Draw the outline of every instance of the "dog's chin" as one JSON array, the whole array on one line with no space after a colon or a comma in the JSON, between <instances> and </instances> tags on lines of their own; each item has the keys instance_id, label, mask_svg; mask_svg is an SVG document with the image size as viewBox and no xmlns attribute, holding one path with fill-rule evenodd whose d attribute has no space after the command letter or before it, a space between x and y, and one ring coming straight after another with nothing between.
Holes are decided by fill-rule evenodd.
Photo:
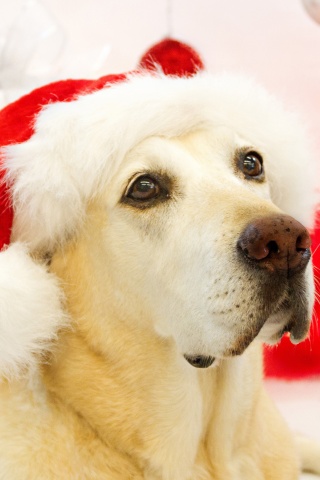
<instances>
[{"instance_id":1,"label":"dog's chin","mask_svg":"<svg viewBox=\"0 0 320 480\"><path fill-rule=\"evenodd\" d=\"M199 354L195 355L186 355L185 353L184 357L190 365L191 365L196 368L200 368L203 369L211 367L213 364L217 362L216 358L212 356L208 356Z\"/></svg>"},{"instance_id":2,"label":"dog's chin","mask_svg":"<svg viewBox=\"0 0 320 480\"><path fill-rule=\"evenodd\" d=\"M200 354L192 355L185 354L183 355L185 359L192 367L200 369L205 369L217 367L221 359L225 359L237 357L241 355L245 352L247 348L243 348L239 351L233 350L231 351L229 350L223 355L219 358L215 356L205 355ZM275 333L271 336L267 335L259 336L259 335L251 341L255 341L257 339L270 346L275 345L279 342L284 335L290 335L286 328L282 329L282 330ZM250 342L249 346L253 342Z\"/></svg>"},{"instance_id":3,"label":"dog's chin","mask_svg":"<svg viewBox=\"0 0 320 480\"><path fill-rule=\"evenodd\" d=\"M273 307L269 307L267 312L253 321L247 324L247 328L237 332L228 332L230 340L224 348L216 345L208 346L204 350L204 352L198 351L184 353L184 357L189 364L196 368L204 369L218 365L219 360L240 356L245 352L252 342L257 340L269 345L275 345L286 335L289 337L292 344L297 344L303 341L307 337L309 329L311 316L309 303L305 294L305 287L304 282L297 281L285 290ZM262 305L264 311L267 310L267 305ZM261 306L256 310L261 312Z\"/></svg>"},{"instance_id":4,"label":"dog's chin","mask_svg":"<svg viewBox=\"0 0 320 480\"><path fill-rule=\"evenodd\" d=\"M257 340L271 346L277 344L284 336L288 336L292 344L297 344L306 339L309 327L309 322L307 319L307 314L306 310L304 318L299 318L300 322L296 320L296 315L293 315L287 311L276 315L272 315L265 323L259 332L251 338L246 338L246 340L241 339L237 342L235 342L238 348L230 348L225 351L223 355L216 356L199 354L184 354L184 357L189 364L195 368L204 369L218 366L220 360L234 357L242 355L253 341Z\"/></svg>"},{"instance_id":5,"label":"dog's chin","mask_svg":"<svg viewBox=\"0 0 320 480\"><path fill-rule=\"evenodd\" d=\"M225 349L219 351L218 355L214 353L214 345L212 354L204 354L200 352L193 354L188 353L183 355L186 361L195 368L204 369L215 366L219 363L219 359L225 359L237 357L243 354L255 339L259 339L265 343L276 344L287 331L287 328L282 328L272 318L270 322L266 321L262 328L259 328L258 323L246 334L242 334L234 338Z\"/></svg>"}]
</instances>

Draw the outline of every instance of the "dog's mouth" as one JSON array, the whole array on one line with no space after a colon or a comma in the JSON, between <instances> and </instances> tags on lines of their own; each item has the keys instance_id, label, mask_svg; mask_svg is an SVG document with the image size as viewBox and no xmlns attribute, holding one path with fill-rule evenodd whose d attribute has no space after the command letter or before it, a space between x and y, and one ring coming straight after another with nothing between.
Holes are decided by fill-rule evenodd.
<instances>
[{"instance_id":1,"label":"dog's mouth","mask_svg":"<svg viewBox=\"0 0 320 480\"><path fill-rule=\"evenodd\" d=\"M193 355L189 355L185 354L184 357L190 365L196 368L206 369L207 368L218 362L217 358L213 356L203 355L199 354ZM279 342L284 335L288 335L291 341L291 343L296 344L301 342L302 338L296 340L293 334L292 335L293 326L292 324L288 324L272 336L274 337L268 339L268 341L264 340L267 344L273 345ZM252 341L252 338L251 340L240 346L239 349L234 349L228 350L222 358L228 358L237 356L241 355Z\"/></svg>"},{"instance_id":2,"label":"dog's mouth","mask_svg":"<svg viewBox=\"0 0 320 480\"><path fill-rule=\"evenodd\" d=\"M286 295L275 311L268 318L260 332L258 338L268 344L272 345L278 343L284 335L288 336L292 344L297 344L304 340L308 333L310 322L310 310L305 289L305 282L300 281L295 284L293 289L291 285L287 290Z\"/></svg>"},{"instance_id":3,"label":"dog's mouth","mask_svg":"<svg viewBox=\"0 0 320 480\"><path fill-rule=\"evenodd\" d=\"M270 345L278 343L284 335L288 336L293 344L299 343L305 339L308 333L310 322L310 308L308 304L306 292L306 286L304 278L302 276L287 283L287 285L280 285L276 292L272 288L267 299L257 312L256 318L253 310L247 316L249 320L245 328L235 330L231 339L226 348L220 349L212 345L212 351L213 355L203 354L199 352L191 354L184 354L184 357L192 367L204 369L214 365L218 365L219 360L242 355L251 343L256 339ZM243 325L239 316L237 324ZM207 345L206 351L210 350Z\"/></svg>"},{"instance_id":4,"label":"dog's mouth","mask_svg":"<svg viewBox=\"0 0 320 480\"><path fill-rule=\"evenodd\" d=\"M203 369L208 368L218 361L217 357L211 356L198 354L194 355L190 355L184 354L184 357L190 365L196 368ZM273 344L278 343L284 335L288 335L292 343L300 343L294 341L291 334L292 325L287 325L275 334L272 339L268 339L270 340L265 343ZM246 344L241 346L238 350L234 349L229 350L222 358L228 358L238 356L242 354L246 349L248 345ZM246 343L250 344L252 340Z\"/></svg>"},{"instance_id":5,"label":"dog's mouth","mask_svg":"<svg viewBox=\"0 0 320 480\"><path fill-rule=\"evenodd\" d=\"M190 365L196 368L206 369L218 361L217 357L198 354L196 355L186 355L185 353L184 357ZM291 322L281 329L272 337L267 340L269 341L263 340L268 344L273 345L279 342L284 335L288 335L290 339L291 343L295 344L299 343L303 338L296 340L292 332L294 330L294 326ZM252 340L241 346L238 350L234 349L229 350L222 358L228 358L237 356L241 355L252 341ZM303 336L305 336L306 328Z\"/></svg>"},{"instance_id":6,"label":"dog's mouth","mask_svg":"<svg viewBox=\"0 0 320 480\"><path fill-rule=\"evenodd\" d=\"M188 363L194 367L199 368L207 368L211 366L214 362L216 357L200 355L201 354L197 355L184 355L185 359L189 362Z\"/></svg>"}]
</instances>

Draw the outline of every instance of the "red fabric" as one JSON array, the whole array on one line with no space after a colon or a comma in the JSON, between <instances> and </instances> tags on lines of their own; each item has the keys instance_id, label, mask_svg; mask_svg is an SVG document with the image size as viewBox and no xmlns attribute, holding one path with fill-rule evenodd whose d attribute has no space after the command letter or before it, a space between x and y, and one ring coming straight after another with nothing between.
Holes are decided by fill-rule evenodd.
<instances>
[{"instance_id":1,"label":"red fabric","mask_svg":"<svg viewBox=\"0 0 320 480\"><path fill-rule=\"evenodd\" d=\"M190 46L181 42L168 38L167 38L153 46L142 56L139 66L151 70L156 69L156 65L160 65L163 71L166 75L187 76L191 76L204 69L204 64L198 53Z\"/></svg>"},{"instance_id":2,"label":"red fabric","mask_svg":"<svg viewBox=\"0 0 320 480\"><path fill-rule=\"evenodd\" d=\"M292 345L288 337L284 337L278 346L265 348L265 372L267 377L277 377L285 379L297 379L312 376L320 376L320 306L319 301L316 301L310 332L309 338L303 342L297 345ZM313 262L315 267L314 271L316 287L316 294L319 299L320 291L320 273L319 269L320 265L320 226L318 225L312 237ZM319 213L317 224L320 220L320 215Z\"/></svg>"},{"instance_id":3,"label":"red fabric","mask_svg":"<svg viewBox=\"0 0 320 480\"><path fill-rule=\"evenodd\" d=\"M85 94L101 89L107 84L111 85L126 78L125 74L105 76L97 80L68 80L60 81L41 87L22 97L4 108L0 113L0 147L12 144L25 142L31 137L34 132L34 122L36 116L44 106L50 103L71 101L81 94ZM4 172L0 170L0 250L7 244L9 244L13 214L12 208L6 186L2 181Z\"/></svg>"},{"instance_id":4,"label":"red fabric","mask_svg":"<svg viewBox=\"0 0 320 480\"><path fill-rule=\"evenodd\" d=\"M4 185L0 185L0 252L4 246L9 244L11 231L11 227L13 219L13 213L12 208L8 200L8 196ZM0 182L1 180L2 173L0 173Z\"/></svg>"}]
</instances>

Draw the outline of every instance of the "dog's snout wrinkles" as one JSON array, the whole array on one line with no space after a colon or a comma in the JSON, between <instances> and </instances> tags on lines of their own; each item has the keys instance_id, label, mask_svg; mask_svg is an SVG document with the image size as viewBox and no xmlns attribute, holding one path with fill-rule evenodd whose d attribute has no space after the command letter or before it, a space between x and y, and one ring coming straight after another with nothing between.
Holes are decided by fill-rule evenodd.
<instances>
[{"instance_id":1,"label":"dog's snout wrinkles","mask_svg":"<svg viewBox=\"0 0 320 480\"><path fill-rule=\"evenodd\" d=\"M305 227L293 218L287 215L276 215L257 219L247 225L245 229L240 236L238 242L238 248L245 257L255 262L254 264L273 272L280 271L294 273L302 270L307 264L311 256L310 251L311 242L309 234Z\"/></svg>"}]
</instances>

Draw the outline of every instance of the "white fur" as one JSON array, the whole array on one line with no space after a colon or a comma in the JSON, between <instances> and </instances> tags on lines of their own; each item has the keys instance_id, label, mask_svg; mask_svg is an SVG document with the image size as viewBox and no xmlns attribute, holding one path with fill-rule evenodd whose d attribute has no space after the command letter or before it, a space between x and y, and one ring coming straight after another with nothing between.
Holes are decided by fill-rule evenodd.
<instances>
[{"instance_id":1,"label":"white fur","mask_svg":"<svg viewBox=\"0 0 320 480\"><path fill-rule=\"evenodd\" d=\"M110 186L115 174L127 153L144 139L154 135L168 137L178 136L199 128L228 127L248 144L257 145L264 156L273 202L284 211L311 226L314 207L317 201L315 163L309 151L302 126L295 117L284 111L279 103L261 88L243 77L228 75L213 76L202 73L190 79L150 75L131 76L127 81L78 98L71 102L60 102L47 105L36 118L34 135L26 142L4 148L1 153L7 173L6 180L11 183L15 215L13 239L27 242L31 250L42 249L48 252L69 237L75 235L84 216L88 201ZM0 363L5 374L14 373L22 366L32 363L36 352L41 351L55 336L58 326L65 323L61 307L61 294L55 280L47 274L44 267L35 265L21 247L16 246L1 254L0 261L8 266L1 267L1 342Z\"/></svg>"},{"instance_id":2,"label":"white fur","mask_svg":"<svg viewBox=\"0 0 320 480\"><path fill-rule=\"evenodd\" d=\"M260 463L251 456L251 451L269 451L286 471L286 462L294 461L287 435L268 402L258 391L260 387L260 346L252 344L240 358L230 359L229 346L239 353L249 334L255 335L253 313L264 299L252 298L256 280L233 255L237 237L256 213L273 214L281 209L308 223L316 200L312 162L299 123L260 88L243 78L202 74L192 79L133 77L126 82L80 98L72 102L48 105L37 117L35 134L25 143L8 147L3 151L15 207L14 238L30 242L31 251L53 249L70 236L79 234L78 241L54 253L51 268L69 285L68 301L73 298L75 333L69 330L70 338L60 338L62 349L48 369L46 381L59 395L59 409L40 407L22 386L23 394L3 393L2 405L20 414L17 420L2 407L3 432L28 432L25 445L3 439L1 451L13 479L20 464L24 470L23 478L40 466L51 469L51 477L76 462L75 471L87 478L99 477L99 465L91 462L97 447L83 427L78 437L72 412L77 412L76 424L83 418L102 441L103 471L116 453L128 452L130 458L141 461L144 479L172 479L201 478L261 478ZM5 375L15 374L19 366L32 366L38 354L46 350L65 321L61 305L63 300L55 278L48 275L44 266L34 263L22 245L13 245L0 255L1 326L3 330L0 362ZM177 185L166 205L142 214L119 201L131 177L146 168L168 172ZM249 182L235 170L236 153L242 145L258 150L264 158L268 183ZM220 358L220 366L202 375L185 362L182 355L199 353ZM116 366L122 373L113 384L122 390L107 387ZM143 440L142 448L126 434L136 430ZM34 413L28 417L20 409L27 404ZM153 330L154 323L161 334L169 339L158 339ZM247 444L252 432L257 445ZM86 213L90 199L99 196ZM105 411L111 412L104 429ZM23 455L16 461L16 446ZM217 470L216 476L210 475L212 464ZM52 422L48 423L48 411L52 412ZM31 458L34 448L41 454ZM136 333L145 332L136 342ZM86 475L83 466L93 469ZM107 450L114 443L116 451ZM84 218L84 229L78 228Z\"/></svg>"},{"instance_id":3,"label":"white fur","mask_svg":"<svg viewBox=\"0 0 320 480\"><path fill-rule=\"evenodd\" d=\"M261 315L262 297L257 293L262 286L268 291L270 285L255 272L249 271L245 262L235 258L235 245L244 228L259 215L279 215L279 209L270 201L268 182L251 182L235 173L235 159L239 149L245 146L244 141L238 139L229 128L216 128L211 131L199 131L177 139L149 138L131 150L122 163L118 173L106 189L102 202L108 225L104 230L103 243L107 246L106 279L101 280L101 286L113 279L111 291L122 292L122 303L127 305L128 312L135 301L144 291L143 300L139 299L139 317L151 319L160 335L174 338L181 354L194 355L199 354L221 358L227 357L230 347L253 339L256 324L274 314L269 320L276 323L275 333L278 341L280 332L288 322L288 311L279 313L277 306L283 302L286 290L279 287L279 297L273 301L272 310ZM165 205L165 211L159 206L143 212L133 208L121 208L120 199L129 179L135 178L138 172L165 172L174 184L170 191L170 199ZM305 271L306 292L301 293L301 300L308 299L309 307L306 317L310 319L313 303L312 272L310 268ZM250 143L246 147L260 150L259 146ZM264 341L270 341L270 332L265 332ZM128 316L124 311L120 317Z\"/></svg>"},{"instance_id":4,"label":"white fur","mask_svg":"<svg viewBox=\"0 0 320 480\"><path fill-rule=\"evenodd\" d=\"M142 140L153 135L173 137L201 127L227 126L250 143L268 149L268 156L272 198L275 204L307 225L311 225L314 206L317 200L315 190L316 182L315 163L311 157L302 127L295 117L284 111L280 104L261 88L245 78L226 74L217 76L202 73L190 79L148 75L137 75L124 82L80 97L73 102L48 104L38 116L35 125L35 134L26 142L8 147L2 152L7 170L7 180L11 182L15 209L15 222L14 237L26 240L33 246L48 249L76 232L83 216L86 203L91 197L97 195L112 178L115 171L127 152ZM270 148L270 137L273 141Z\"/></svg>"},{"instance_id":5,"label":"white fur","mask_svg":"<svg viewBox=\"0 0 320 480\"><path fill-rule=\"evenodd\" d=\"M66 324L66 316L63 312L61 304L62 300L62 295L55 277L47 272L45 267L34 262L29 256L26 248L21 244L13 244L0 254L0 376L11 377L16 376L26 369L31 368L35 365L40 354L51 345L56 336L57 330Z\"/></svg>"}]
</instances>

